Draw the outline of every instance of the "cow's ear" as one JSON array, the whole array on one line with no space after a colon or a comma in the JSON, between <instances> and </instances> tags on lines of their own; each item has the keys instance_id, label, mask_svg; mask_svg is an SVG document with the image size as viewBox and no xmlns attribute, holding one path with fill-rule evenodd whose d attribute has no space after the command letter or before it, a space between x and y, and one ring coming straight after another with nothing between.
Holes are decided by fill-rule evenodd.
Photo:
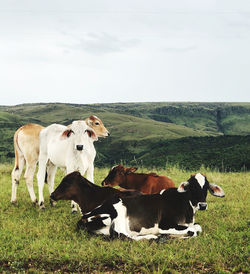
<instances>
[{"instance_id":1,"label":"cow's ear","mask_svg":"<svg viewBox=\"0 0 250 274\"><path fill-rule=\"evenodd\" d=\"M138 167L130 167L132 168L127 168L128 173L132 173L136 172L137 168Z\"/></svg>"},{"instance_id":2,"label":"cow's ear","mask_svg":"<svg viewBox=\"0 0 250 274\"><path fill-rule=\"evenodd\" d=\"M129 167L131 168L126 168L124 169L126 174L129 174L134 172L138 169L135 167Z\"/></svg>"},{"instance_id":3,"label":"cow's ear","mask_svg":"<svg viewBox=\"0 0 250 274\"><path fill-rule=\"evenodd\" d=\"M213 184L209 183L209 192L213 195L217 197L224 197L225 195L225 194L223 190L220 186Z\"/></svg>"},{"instance_id":4,"label":"cow's ear","mask_svg":"<svg viewBox=\"0 0 250 274\"><path fill-rule=\"evenodd\" d=\"M182 182L179 186L177 190L179 192L186 192L186 187L188 186L189 182L185 181L187 182Z\"/></svg>"},{"instance_id":5,"label":"cow's ear","mask_svg":"<svg viewBox=\"0 0 250 274\"><path fill-rule=\"evenodd\" d=\"M87 132L88 136L94 140L95 141L99 140L98 139L98 137L97 136L93 130L88 129L84 132Z\"/></svg>"},{"instance_id":6,"label":"cow's ear","mask_svg":"<svg viewBox=\"0 0 250 274\"><path fill-rule=\"evenodd\" d=\"M65 130L62 134L62 137L65 138L69 138L70 137L73 132L74 134L74 131L70 129Z\"/></svg>"},{"instance_id":7,"label":"cow's ear","mask_svg":"<svg viewBox=\"0 0 250 274\"><path fill-rule=\"evenodd\" d=\"M86 120L88 121L85 120L87 124L87 125L91 127L93 124L93 122L90 118L90 117Z\"/></svg>"}]
</instances>

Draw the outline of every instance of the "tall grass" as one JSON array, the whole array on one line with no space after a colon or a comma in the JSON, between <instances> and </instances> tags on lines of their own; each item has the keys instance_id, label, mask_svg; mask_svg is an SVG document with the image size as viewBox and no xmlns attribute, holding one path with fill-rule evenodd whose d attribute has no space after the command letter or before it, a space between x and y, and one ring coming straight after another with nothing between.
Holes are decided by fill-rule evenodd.
<instances>
[{"instance_id":1,"label":"tall grass","mask_svg":"<svg viewBox=\"0 0 250 274\"><path fill-rule=\"evenodd\" d=\"M18 201L17 207L10 204L11 190L11 179L10 175L12 166L8 164L0 166L0 184L0 272L7 271L17 272L28 271L91 272L95 271L108 272L112 271L129 272L156 272L160 273L173 272L192 273L196 272L207 273L216 272L220 273L229 272L249 272L249 257L249 189L250 173L245 172L237 173L221 173L203 168L202 172L206 173L208 180L221 186L226 194L226 198L217 198L208 194L208 211L197 213L196 221L200 223L203 229L202 234L196 238L181 240L175 239L169 240L165 243L156 243L145 240L137 242L119 239L111 241L100 236L93 236L81 231L76 231L76 224L81 215L71 215L70 203L66 201L59 201L54 209L49 206L48 191L45 186L45 195L46 211L41 211L32 205L23 178L20 182L17 195ZM172 166L163 170L148 170L142 167L139 172L153 171L171 177L177 185L190 177L190 173ZM95 169L95 181L99 184L108 173L108 169ZM56 177L56 185L58 185L64 174L59 170ZM35 191L37 194L37 186L35 182Z\"/></svg>"}]
</instances>

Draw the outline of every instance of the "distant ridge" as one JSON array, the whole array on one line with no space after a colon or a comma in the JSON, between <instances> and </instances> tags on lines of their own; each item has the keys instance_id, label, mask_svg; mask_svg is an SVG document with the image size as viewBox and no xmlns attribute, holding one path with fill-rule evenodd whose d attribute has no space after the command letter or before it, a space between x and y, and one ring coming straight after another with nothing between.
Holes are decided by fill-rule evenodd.
<instances>
[{"instance_id":1,"label":"distant ridge","mask_svg":"<svg viewBox=\"0 0 250 274\"><path fill-rule=\"evenodd\" d=\"M15 130L23 124L31 122L46 126L52 123L68 124L77 119L83 119L93 114L100 117L111 133L110 137L95 143L98 152L95 164L108 166L118 162L133 163L156 166L164 166L168 163L180 164L186 168L197 168L199 164L222 168L226 166L217 161L223 153L227 146L227 141L231 140L231 156L227 152L225 157L234 158L238 151L248 151L249 145L247 137L250 133L250 103L235 103L159 102L145 103L80 104L48 103L31 103L13 106L0 106L0 130L2 138L0 148L0 161L10 160L14 156L12 140ZM184 162L184 152L184 143L191 149L187 152L191 155L195 155L197 159L196 163L190 164ZM213 162L212 152L208 160L197 154L197 150L201 154L203 145L209 150L206 142L210 142L211 150L215 156ZM239 163L236 170L248 166L248 159L233 159ZM227 169L233 169L234 163L228 162ZM167 156L160 152L165 150ZM165 148L175 147L176 148L167 150ZM226 136L235 136L230 139ZM195 148L195 144L200 147Z\"/></svg>"}]
</instances>

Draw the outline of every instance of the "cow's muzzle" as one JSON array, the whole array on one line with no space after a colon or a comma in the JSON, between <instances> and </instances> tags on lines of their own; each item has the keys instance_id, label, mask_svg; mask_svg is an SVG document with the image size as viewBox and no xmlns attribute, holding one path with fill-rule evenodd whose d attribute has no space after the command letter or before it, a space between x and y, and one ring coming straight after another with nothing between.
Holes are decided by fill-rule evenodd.
<instances>
[{"instance_id":1,"label":"cow's muzzle","mask_svg":"<svg viewBox=\"0 0 250 274\"><path fill-rule=\"evenodd\" d=\"M76 145L76 148L78 151L82 151L83 149L83 145Z\"/></svg>"},{"instance_id":2,"label":"cow's muzzle","mask_svg":"<svg viewBox=\"0 0 250 274\"><path fill-rule=\"evenodd\" d=\"M54 193L55 192L51 193L50 198L52 201L56 201L56 199Z\"/></svg>"},{"instance_id":3,"label":"cow's muzzle","mask_svg":"<svg viewBox=\"0 0 250 274\"><path fill-rule=\"evenodd\" d=\"M207 210L207 203L205 202L199 202L198 205L198 209L201 210Z\"/></svg>"}]
</instances>

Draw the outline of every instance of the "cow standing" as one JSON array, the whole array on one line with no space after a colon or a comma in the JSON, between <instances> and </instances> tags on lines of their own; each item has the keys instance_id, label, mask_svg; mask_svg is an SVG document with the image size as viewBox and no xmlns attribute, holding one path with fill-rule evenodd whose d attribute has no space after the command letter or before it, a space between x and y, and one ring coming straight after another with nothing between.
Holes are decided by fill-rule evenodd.
<instances>
[{"instance_id":1,"label":"cow standing","mask_svg":"<svg viewBox=\"0 0 250 274\"><path fill-rule=\"evenodd\" d=\"M40 134L40 143L39 166L37 176L39 192L39 205L41 209L45 208L44 204L43 189L46 172L47 170L48 178L49 193L51 194L54 189L54 179L57 167L65 168L67 174L78 170L83 176L86 172L86 176L89 181L94 182L94 161L96 153L93 142L97 140L97 137L94 131L87 125L85 121L75 121L68 127L57 124L53 124L43 129ZM77 211L76 203L72 201L72 212ZM55 203L51 202L52 206Z\"/></svg>"},{"instance_id":2,"label":"cow standing","mask_svg":"<svg viewBox=\"0 0 250 274\"><path fill-rule=\"evenodd\" d=\"M40 141L39 137L41 131L44 127L40 125L31 123L25 125L21 127L15 132L14 137L15 161L15 165L12 172L12 188L11 203L15 204L17 200L17 189L24 166L26 163L26 170L24 176L26 180L26 184L32 201L35 205L37 202L36 196L33 187L33 178L38 160L40 148ZM92 115L85 119L86 124L93 129L98 137L107 137L109 134L103 123L98 117Z\"/></svg>"}]
</instances>

